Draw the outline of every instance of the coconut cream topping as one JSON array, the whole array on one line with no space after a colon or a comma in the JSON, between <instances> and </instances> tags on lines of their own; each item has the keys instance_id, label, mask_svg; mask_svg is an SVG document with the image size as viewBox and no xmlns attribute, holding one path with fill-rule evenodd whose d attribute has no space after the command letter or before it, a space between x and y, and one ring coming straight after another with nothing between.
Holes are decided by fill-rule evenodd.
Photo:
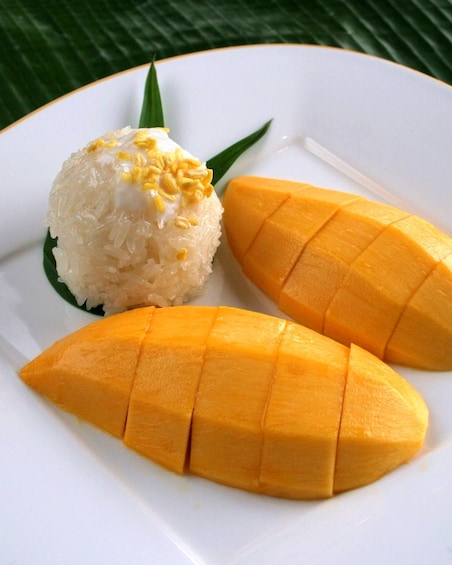
<instances>
[{"instance_id":1,"label":"coconut cream topping","mask_svg":"<svg viewBox=\"0 0 452 565\"><path fill-rule=\"evenodd\" d=\"M172 220L177 228L186 229L198 224L198 219L189 214L190 205L198 203L213 193L212 183L213 172L181 147L169 137L167 128L148 128L134 129L128 127L107 134L87 145L86 151L101 169L108 169L116 178L112 182L115 186L115 201L118 208L138 209L145 207L150 218L154 218L160 227Z\"/></svg>"}]
</instances>

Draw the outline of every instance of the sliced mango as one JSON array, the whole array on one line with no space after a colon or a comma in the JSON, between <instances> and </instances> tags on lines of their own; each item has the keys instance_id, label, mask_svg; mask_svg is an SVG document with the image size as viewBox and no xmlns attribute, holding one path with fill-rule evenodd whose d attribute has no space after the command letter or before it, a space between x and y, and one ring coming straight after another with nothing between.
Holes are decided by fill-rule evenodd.
<instances>
[{"instance_id":1,"label":"sliced mango","mask_svg":"<svg viewBox=\"0 0 452 565\"><path fill-rule=\"evenodd\" d=\"M410 460L422 445L423 437L428 421L428 410L419 393L386 364L379 362L375 356L357 346L351 345L350 356L337 451L336 466L334 476L334 492L341 492L359 487L373 482L402 464Z\"/></svg>"},{"instance_id":2,"label":"sliced mango","mask_svg":"<svg viewBox=\"0 0 452 565\"><path fill-rule=\"evenodd\" d=\"M234 188L224 196L224 217L225 225L233 225L234 229L228 236L229 243L235 255L241 263L266 218L272 214L284 201L289 195L286 187L281 187L280 183L269 178L265 183L265 196L262 192L262 182L252 177L240 177L229 182ZM308 185L288 181L293 192L302 190Z\"/></svg>"},{"instance_id":3,"label":"sliced mango","mask_svg":"<svg viewBox=\"0 0 452 565\"><path fill-rule=\"evenodd\" d=\"M435 268L415 292L406 306L386 347L385 356L388 362L415 366L420 368L438 370L448 370L452 365L452 279L450 275L452 271L452 255L437 264ZM405 345L409 341L412 345L408 351Z\"/></svg>"},{"instance_id":4,"label":"sliced mango","mask_svg":"<svg viewBox=\"0 0 452 565\"><path fill-rule=\"evenodd\" d=\"M24 367L20 375L25 382L66 410L122 438L126 445L171 470L180 473L186 470L227 485L269 495L298 499L327 498L340 491L365 485L414 456L424 440L427 426L427 408L423 400L404 379L370 353L347 347L293 322L258 313L226 307L177 306L160 309L143 308L105 318L62 339Z\"/></svg>"},{"instance_id":5,"label":"sliced mango","mask_svg":"<svg viewBox=\"0 0 452 565\"><path fill-rule=\"evenodd\" d=\"M439 311L439 304L451 302L452 272L449 262L444 261L452 251L452 238L422 219L395 208L343 193L314 187L292 192L292 185L280 179L280 190L289 192L289 197L264 220L251 245L242 257L238 257L245 275L273 299L281 310L295 320L347 345L356 343L383 359L430 370L452 370L452 317L447 319ZM240 205L240 198L234 198L235 184L230 183L226 189L225 204L225 231L230 239L235 235L234 217ZM238 182L243 199L249 183L254 194L261 181L263 201L270 180L256 177L242 177ZM431 301L426 295L426 291L441 296L434 300L434 314L426 315ZM227 210L229 202L233 202L233 214ZM428 285L422 286L434 271ZM272 179L272 188L279 182Z\"/></svg>"},{"instance_id":6,"label":"sliced mango","mask_svg":"<svg viewBox=\"0 0 452 565\"><path fill-rule=\"evenodd\" d=\"M63 409L93 424L118 438L123 437L132 386L141 348L141 344L155 308L125 312L121 317L113 317L90 324L58 341L24 367L21 371L21 378L32 388Z\"/></svg>"},{"instance_id":7,"label":"sliced mango","mask_svg":"<svg viewBox=\"0 0 452 565\"><path fill-rule=\"evenodd\" d=\"M305 325L319 332L323 332L326 312L333 298L339 289L348 273L351 264L389 224L408 215L408 214L393 207L371 201L362 198L346 204L324 225L308 243L283 286L279 299L279 306L282 311L297 320L302 320Z\"/></svg>"},{"instance_id":8,"label":"sliced mango","mask_svg":"<svg viewBox=\"0 0 452 565\"><path fill-rule=\"evenodd\" d=\"M452 240L429 223L416 216L408 216L389 225L381 233L353 263L346 278L331 302L325 317L324 333L346 344L357 343L380 358L384 357L387 343L405 307L412 296L440 260L452 252Z\"/></svg>"},{"instance_id":9,"label":"sliced mango","mask_svg":"<svg viewBox=\"0 0 452 565\"><path fill-rule=\"evenodd\" d=\"M251 317L247 311L238 309L220 308L207 344L203 374L197 394L193 417L190 459L190 469L193 473L219 482L253 491L259 491L259 476L262 439L262 420L271 390L273 374L279 343L286 324L283 320L256 313Z\"/></svg>"},{"instance_id":10,"label":"sliced mango","mask_svg":"<svg viewBox=\"0 0 452 565\"><path fill-rule=\"evenodd\" d=\"M331 497L333 493L333 483L337 441L346 379L349 349L304 327L288 323L280 345L271 391L264 419L263 441L260 480L260 491L275 496L306 499Z\"/></svg>"},{"instance_id":11,"label":"sliced mango","mask_svg":"<svg viewBox=\"0 0 452 565\"><path fill-rule=\"evenodd\" d=\"M273 299L278 300L283 286L286 280L308 242L318 231L336 212L344 203L356 200L357 196L335 191L328 191L310 186L301 191L290 192L291 185L287 189L289 196L263 223L262 227L245 255L243 261L243 271L250 279L259 281L259 287Z\"/></svg>"},{"instance_id":12,"label":"sliced mango","mask_svg":"<svg viewBox=\"0 0 452 565\"><path fill-rule=\"evenodd\" d=\"M215 308L196 309L196 316L191 313L191 306L184 308L157 309L143 341L140 359L137 367L130 399L124 443L132 449L175 472L182 473L186 464L194 404L203 367L207 339L211 330L217 312Z\"/></svg>"}]
</instances>

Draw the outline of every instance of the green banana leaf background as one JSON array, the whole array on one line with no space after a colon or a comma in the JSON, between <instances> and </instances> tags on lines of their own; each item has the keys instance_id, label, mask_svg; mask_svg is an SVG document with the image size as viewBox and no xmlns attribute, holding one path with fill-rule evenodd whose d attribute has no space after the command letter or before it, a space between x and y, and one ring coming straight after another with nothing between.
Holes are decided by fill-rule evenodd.
<instances>
[{"instance_id":1,"label":"green banana leaf background","mask_svg":"<svg viewBox=\"0 0 452 565\"><path fill-rule=\"evenodd\" d=\"M0 129L4 128L39 107L73 90L96 80L128 68L180 54L227 46L269 43L297 43L332 46L371 54L408 66L452 85L452 0L215 0L171 0L158 2L154 0L1 0L0 5Z\"/></svg>"}]
</instances>

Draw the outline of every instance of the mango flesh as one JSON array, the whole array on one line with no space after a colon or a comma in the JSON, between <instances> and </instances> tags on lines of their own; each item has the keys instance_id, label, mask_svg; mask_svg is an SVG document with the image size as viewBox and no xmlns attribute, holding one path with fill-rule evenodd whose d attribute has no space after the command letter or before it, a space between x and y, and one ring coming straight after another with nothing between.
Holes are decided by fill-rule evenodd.
<instances>
[{"instance_id":1,"label":"mango flesh","mask_svg":"<svg viewBox=\"0 0 452 565\"><path fill-rule=\"evenodd\" d=\"M220 483L267 495L298 499L328 498L337 492L365 485L413 457L423 443L428 423L428 410L422 398L403 378L370 353L360 355L347 347L293 322L254 312L228 307L179 306L160 309L149 307L111 316L81 329L56 343L25 366L19 373L24 382L66 410L121 438L127 446L174 472L181 473L187 470ZM391 427L388 433L388 406L391 413Z\"/></svg>"},{"instance_id":2,"label":"mango flesh","mask_svg":"<svg viewBox=\"0 0 452 565\"><path fill-rule=\"evenodd\" d=\"M323 333L326 313L331 302L347 275L351 265L376 238L385 227L409 214L388 206L360 198L342 206L315 235L308 244L282 287L279 299L279 306L282 311L290 314L296 319L303 319L305 324L317 331Z\"/></svg>"},{"instance_id":3,"label":"mango flesh","mask_svg":"<svg viewBox=\"0 0 452 565\"><path fill-rule=\"evenodd\" d=\"M334 491L333 483L336 452L347 371L349 349L340 344L300 326L288 323L280 344L271 391L263 424L263 438L260 483L263 492L275 496L309 499L331 497Z\"/></svg>"},{"instance_id":4,"label":"mango flesh","mask_svg":"<svg viewBox=\"0 0 452 565\"><path fill-rule=\"evenodd\" d=\"M435 268L418 288L408 302L386 346L385 357L389 362L429 369L434 363L437 368L452 367L452 348L450 342L450 322L452 318L452 279L449 275L452 271L452 254L438 263ZM408 351L403 345L408 341L414 345Z\"/></svg>"},{"instance_id":5,"label":"mango flesh","mask_svg":"<svg viewBox=\"0 0 452 565\"><path fill-rule=\"evenodd\" d=\"M329 191L325 197L325 190L314 187L306 187L301 190L297 190L288 198L269 216L265 220L243 259L243 270L250 278L258 277L262 289L274 300L278 299L282 287L306 246L311 239L318 231L337 211L345 203L357 199L358 197L335 191ZM266 258L265 263L261 259L262 255ZM304 221L299 221L302 216Z\"/></svg>"},{"instance_id":6,"label":"mango flesh","mask_svg":"<svg viewBox=\"0 0 452 565\"><path fill-rule=\"evenodd\" d=\"M451 285L452 270L447 259L452 254L452 239L421 218L395 208L351 195L314 187L294 190L292 182L279 180L280 194L286 189L286 198L272 213L269 207L260 229L254 226L255 236L244 255L236 257L242 266L244 274L275 301L283 312L295 320L346 345L356 343L382 359L428 370L452 370L452 317L443 315L439 305L452 303ZM224 226L228 241L236 236L235 216L240 212L243 224L249 211L247 198L234 197L238 186L243 197L248 182L254 195L261 181L261 199L265 199L266 187L271 180L254 177L242 177L229 183L224 199L225 215ZM272 191L279 182L272 178Z\"/></svg>"},{"instance_id":7,"label":"mango flesh","mask_svg":"<svg viewBox=\"0 0 452 565\"><path fill-rule=\"evenodd\" d=\"M199 310L196 325L183 309L175 308L167 310L156 309L153 313L152 321L142 342L141 352L134 378L130 397L124 443L129 447L158 463L175 472L183 473L186 462L194 403L199 385L208 335L211 330L216 312L212 309ZM177 333L173 330L177 326Z\"/></svg>"},{"instance_id":8,"label":"mango flesh","mask_svg":"<svg viewBox=\"0 0 452 565\"><path fill-rule=\"evenodd\" d=\"M344 343L353 342L358 344L383 359L386 345L406 305L413 294L440 260L452 251L452 240L419 217L408 216L389 225L380 234L353 263L342 285L334 297L326 313L324 330L327 335Z\"/></svg>"},{"instance_id":9,"label":"mango flesh","mask_svg":"<svg viewBox=\"0 0 452 565\"><path fill-rule=\"evenodd\" d=\"M427 416L425 406L420 402L418 393L404 380L397 379L394 371L387 365L378 361L376 357L359 347L351 345L345 397L343 405L334 479L335 491L340 492L362 486L371 482L399 466L401 461L408 461L421 446L420 440L425 420Z\"/></svg>"},{"instance_id":10,"label":"mango flesh","mask_svg":"<svg viewBox=\"0 0 452 565\"><path fill-rule=\"evenodd\" d=\"M279 182L270 179L266 179L264 196L262 192L262 182L258 179L249 178L249 181L242 185L240 178L230 181L234 186L234 190L225 195L224 200L225 205L224 216L227 223L233 222L236 228L229 241L234 253L241 261L261 228L263 221L281 205L288 196L286 187L281 187ZM292 192L298 192L309 185L289 181ZM240 204L242 200L246 200L246 213L243 214Z\"/></svg>"},{"instance_id":11,"label":"mango flesh","mask_svg":"<svg viewBox=\"0 0 452 565\"><path fill-rule=\"evenodd\" d=\"M81 329L58 341L32 362L22 369L21 376L29 386L64 410L74 414L119 438L123 438L134 377L140 354L141 344L154 310L143 309L125 313L121 318L111 317L108 324L100 320Z\"/></svg>"},{"instance_id":12,"label":"mango flesh","mask_svg":"<svg viewBox=\"0 0 452 565\"><path fill-rule=\"evenodd\" d=\"M247 311L238 309L219 308L215 323L209 336L203 367L203 375L197 393L191 433L190 469L192 473L223 483L254 491L259 490L259 476L262 439L262 420L271 390L274 366L278 347L285 325L283 320L263 316L249 315Z\"/></svg>"}]
</instances>

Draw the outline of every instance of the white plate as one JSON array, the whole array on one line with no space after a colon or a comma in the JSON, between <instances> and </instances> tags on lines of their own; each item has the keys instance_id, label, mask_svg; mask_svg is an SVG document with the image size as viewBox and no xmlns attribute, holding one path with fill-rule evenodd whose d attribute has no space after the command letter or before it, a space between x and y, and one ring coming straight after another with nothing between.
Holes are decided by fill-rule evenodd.
<instances>
[{"instance_id":1,"label":"white plate","mask_svg":"<svg viewBox=\"0 0 452 565\"><path fill-rule=\"evenodd\" d=\"M430 563L452 563L452 374L400 370L423 394L431 409L431 423L425 447L414 461L367 487L321 502L292 502L254 495L189 476L177 477L123 447L120 442L60 411L25 387L15 374L18 367L60 337L94 319L64 303L46 282L41 265L43 222L50 185L61 164L70 153L110 129L137 124L147 67L138 68L104 80L57 101L5 130L0 139L2 206L0 210L0 335L0 562L21 564L228 563ZM288 45L222 49L177 58L157 63L167 122L174 138L198 157L206 159L274 117L269 134L233 167L228 177L246 173L285 177L356 192L403 206L426 217L451 235L452 190L451 132L452 128L452 88L421 74L377 58L330 48ZM229 304L275 313L275 307L243 278L223 243L215 262L215 271L200 302ZM337 167L343 161L366 178L358 183L308 150L319 145L330 152Z\"/></svg>"}]
</instances>

